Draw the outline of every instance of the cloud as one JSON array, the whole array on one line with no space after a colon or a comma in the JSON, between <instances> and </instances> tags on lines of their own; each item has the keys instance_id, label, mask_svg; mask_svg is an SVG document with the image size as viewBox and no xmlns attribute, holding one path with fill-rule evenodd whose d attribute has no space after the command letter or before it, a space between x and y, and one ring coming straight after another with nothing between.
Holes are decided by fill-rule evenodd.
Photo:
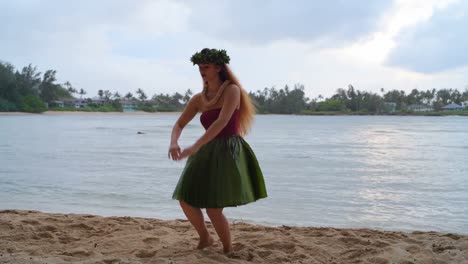
<instances>
[{"instance_id":1,"label":"cloud","mask_svg":"<svg viewBox=\"0 0 468 264\"><path fill-rule=\"evenodd\" d=\"M114 1L110 0L92 1L88 0L78 1L68 1L50 0L46 1L32 0L20 0L16 1L0 1L1 17L2 21L9 21L8 26L0 26L0 33L9 33L15 36L26 34L33 32L42 33L77 32L85 30L103 30L111 33L122 34L140 39L157 37L165 33L180 32L186 31L190 10L184 5L170 0L142 0L137 2L130 0L124 0Z\"/></svg>"},{"instance_id":2,"label":"cloud","mask_svg":"<svg viewBox=\"0 0 468 264\"><path fill-rule=\"evenodd\" d=\"M189 88L199 92L201 83L197 69L188 60L195 51L207 47L226 48L232 58L231 66L247 90L252 91L273 86L280 88L287 84L304 83L308 97L329 96L338 88L352 84L358 89L378 92L381 87L387 89L402 89L444 87L460 88L468 83L464 68L438 74L421 74L383 63L388 52L400 43L394 38L414 25L424 23L432 17L432 6L439 4L440 0L426 0L411 4L406 0L386 1L366 1L366 5L336 0L324 3L317 1L217 1L123 0L80 1L36 0L20 0L16 1L0 1L0 19L7 22L0 26L0 49L2 53L0 59L21 67L31 63L43 71L50 69L58 70L59 82L69 81L78 89L83 88L88 92L87 96L95 96L99 89L117 91L122 94L141 88L150 96L156 93L183 92Z\"/></svg>"},{"instance_id":3,"label":"cloud","mask_svg":"<svg viewBox=\"0 0 468 264\"><path fill-rule=\"evenodd\" d=\"M388 58L386 64L390 66L403 68L411 71L423 73L435 73L463 67L468 65L468 53L465 51L468 46L468 36L466 33L466 26L468 23L468 3L464 0L451 5L444 9L437 9L429 21L417 25L410 30L403 32L396 40L396 46L390 53Z\"/></svg>"},{"instance_id":4,"label":"cloud","mask_svg":"<svg viewBox=\"0 0 468 264\"><path fill-rule=\"evenodd\" d=\"M186 1L193 10L190 20L192 29L218 38L239 42L243 42L257 45L279 40L290 39L302 41L316 41L326 39L328 44L339 45L347 41L354 40L360 36L373 30L377 27L379 17L393 2L385 0L363 1L348 1L342 0L320 1L296 0L292 1L270 0L253 1L247 0L225 1L213 1Z\"/></svg>"},{"instance_id":5,"label":"cloud","mask_svg":"<svg viewBox=\"0 0 468 264\"><path fill-rule=\"evenodd\" d=\"M153 44L157 40L165 44L168 49L170 45L160 39L169 34L176 34L187 30L187 21L190 10L180 3L166 0L137 2L128 0L113 1L109 0L97 1L42 1L37 0L21 1L0 1L1 21L8 21L8 26L0 26L2 60L10 62L19 67L29 64L37 65L40 70L57 69L59 82L70 81L79 88L83 88L93 95L99 89L107 89L120 92L133 91L139 88L147 91L156 88L167 93L176 87L186 87L181 81L192 78L178 75L181 71L178 66L178 59L163 61L160 56L153 57L133 56L134 53L141 53L140 48L144 47L156 54Z\"/></svg>"}]
</instances>

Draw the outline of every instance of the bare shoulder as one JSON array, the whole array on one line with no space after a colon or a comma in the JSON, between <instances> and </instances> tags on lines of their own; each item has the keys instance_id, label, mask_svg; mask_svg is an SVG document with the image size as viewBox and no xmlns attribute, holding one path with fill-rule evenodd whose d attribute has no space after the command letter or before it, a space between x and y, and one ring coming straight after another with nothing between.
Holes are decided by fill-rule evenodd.
<instances>
[{"instance_id":1,"label":"bare shoulder","mask_svg":"<svg viewBox=\"0 0 468 264\"><path fill-rule=\"evenodd\" d=\"M235 89L239 90L240 88L237 84L233 83L230 84L226 87L229 89Z\"/></svg>"},{"instance_id":2,"label":"bare shoulder","mask_svg":"<svg viewBox=\"0 0 468 264\"><path fill-rule=\"evenodd\" d=\"M189 102L189 104L197 108L198 109L200 109L202 105L200 104L202 103L201 99L202 93L200 92L195 94L191 97L191 98Z\"/></svg>"},{"instance_id":3,"label":"bare shoulder","mask_svg":"<svg viewBox=\"0 0 468 264\"><path fill-rule=\"evenodd\" d=\"M202 95L202 93L200 92L195 94L191 97L191 102L192 100L195 101L200 101L200 99Z\"/></svg>"},{"instance_id":4,"label":"bare shoulder","mask_svg":"<svg viewBox=\"0 0 468 264\"><path fill-rule=\"evenodd\" d=\"M231 100L235 98L239 98L240 100L241 91L239 86L235 84L231 84L227 86L223 94L223 99L228 98Z\"/></svg>"},{"instance_id":5,"label":"bare shoulder","mask_svg":"<svg viewBox=\"0 0 468 264\"><path fill-rule=\"evenodd\" d=\"M229 84L226 88L227 94L236 94L240 92L240 87L238 85L234 84Z\"/></svg>"},{"instance_id":6,"label":"bare shoulder","mask_svg":"<svg viewBox=\"0 0 468 264\"><path fill-rule=\"evenodd\" d=\"M184 110L179 118L177 122L181 128L184 128L193 118L200 110L201 109L201 105L200 94L195 94L195 95L191 97L189 101L185 107Z\"/></svg>"}]
</instances>

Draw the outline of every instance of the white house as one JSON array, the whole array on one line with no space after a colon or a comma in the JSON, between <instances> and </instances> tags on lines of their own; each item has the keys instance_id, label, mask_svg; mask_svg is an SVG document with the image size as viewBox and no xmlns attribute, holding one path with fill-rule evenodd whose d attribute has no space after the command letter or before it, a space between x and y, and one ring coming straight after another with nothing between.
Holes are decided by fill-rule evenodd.
<instances>
[{"instance_id":1,"label":"white house","mask_svg":"<svg viewBox=\"0 0 468 264\"><path fill-rule=\"evenodd\" d=\"M87 105L87 101L84 99L75 99L73 102L73 106L76 108L85 108L89 105Z\"/></svg>"},{"instance_id":2,"label":"white house","mask_svg":"<svg viewBox=\"0 0 468 264\"><path fill-rule=\"evenodd\" d=\"M108 100L104 98L96 97L94 97L91 99L93 103L96 103L94 104L101 106L99 105L104 105Z\"/></svg>"},{"instance_id":3,"label":"white house","mask_svg":"<svg viewBox=\"0 0 468 264\"><path fill-rule=\"evenodd\" d=\"M455 103L451 103L441 108L445 111L460 111L464 109L464 107Z\"/></svg>"},{"instance_id":4,"label":"white house","mask_svg":"<svg viewBox=\"0 0 468 264\"><path fill-rule=\"evenodd\" d=\"M428 105L422 104L412 104L407 107L408 110L416 112L428 112L433 111L433 107L432 107Z\"/></svg>"},{"instance_id":5,"label":"white house","mask_svg":"<svg viewBox=\"0 0 468 264\"><path fill-rule=\"evenodd\" d=\"M50 107L59 107L63 108L65 105L64 106L64 101L62 100L56 100L49 104Z\"/></svg>"},{"instance_id":6,"label":"white house","mask_svg":"<svg viewBox=\"0 0 468 264\"><path fill-rule=\"evenodd\" d=\"M137 107L137 100L133 99L122 98L120 101L120 103L122 106L124 112L132 112L136 111Z\"/></svg>"}]
</instances>

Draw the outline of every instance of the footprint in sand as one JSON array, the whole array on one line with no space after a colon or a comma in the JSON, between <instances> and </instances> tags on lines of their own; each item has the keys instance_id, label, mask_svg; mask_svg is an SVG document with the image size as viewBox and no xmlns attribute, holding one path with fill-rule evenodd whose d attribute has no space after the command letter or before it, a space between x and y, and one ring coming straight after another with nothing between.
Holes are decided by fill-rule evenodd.
<instances>
[{"instance_id":1,"label":"footprint in sand","mask_svg":"<svg viewBox=\"0 0 468 264\"><path fill-rule=\"evenodd\" d=\"M268 250L266 251L258 251L257 254L263 259L271 255L272 253L272 251Z\"/></svg>"},{"instance_id":2,"label":"footprint in sand","mask_svg":"<svg viewBox=\"0 0 468 264\"><path fill-rule=\"evenodd\" d=\"M36 236L33 238L37 239L41 239L43 238L50 239L55 238L54 235L53 235L49 232L40 232L34 235Z\"/></svg>"},{"instance_id":3,"label":"footprint in sand","mask_svg":"<svg viewBox=\"0 0 468 264\"><path fill-rule=\"evenodd\" d=\"M345 236L347 237L341 237L337 239L346 244L350 244L354 245L358 244L363 245L369 245L372 243L367 240L363 240L355 237L351 237Z\"/></svg>"},{"instance_id":4,"label":"footprint in sand","mask_svg":"<svg viewBox=\"0 0 468 264\"><path fill-rule=\"evenodd\" d=\"M322 237L326 235L326 232L318 230L307 230L309 231L305 231L305 235L312 237Z\"/></svg>"},{"instance_id":5,"label":"footprint in sand","mask_svg":"<svg viewBox=\"0 0 468 264\"><path fill-rule=\"evenodd\" d=\"M245 234L247 235L242 235L242 238L245 239L257 239L259 235L257 234Z\"/></svg>"},{"instance_id":6,"label":"footprint in sand","mask_svg":"<svg viewBox=\"0 0 468 264\"><path fill-rule=\"evenodd\" d=\"M148 231L149 230L155 229L154 228L154 227L150 225L140 225L140 229Z\"/></svg>"},{"instance_id":7,"label":"footprint in sand","mask_svg":"<svg viewBox=\"0 0 468 264\"><path fill-rule=\"evenodd\" d=\"M458 235L449 233L450 234L448 234L442 236L448 237L454 240L459 240L461 237Z\"/></svg>"},{"instance_id":8,"label":"footprint in sand","mask_svg":"<svg viewBox=\"0 0 468 264\"><path fill-rule=\"evenodd\" d=\"M39 227L38 230L41 231L49 231L53 232L58 230L58 228L54 226L50 225L46 225L46 226Z\"/></svg>"},{"instance_id":9,"label":"footprint in sand","mask_svg":"<svg viewBox=\"0 0 468 264\"><path fill-rule=\"evenodd\" d=\"M149 244L157 243L160 242L160 238L156 237L148 237L144 239L143 238L143 242Z\"/></svg>"},{"instance_id":10,"label":"footprint in sand","mask_svg":"<svg viewBox=\"0 0 468 264\"><path fill-rule=\"evenodd\" d=\"M83 229L91 231L92 230L93 230L95 229L91 226L87 225L83 223L79 223L81 224L76 224L68 225L69 228Z\"/></svg>"},{"instance_id":11,"label":"footprint in sand","mask_svg":"<svg viewBox=\"0 0 468 264\"><path fill-rule=\"evenodd\" d=\"M438 244L440 245L434 244L432 246L432 251L437 253L441 253L447 250L452 250L456 249L456 247L452 245L444 245Z\"/></svg>"},{"instance_id":12,"label":"footprint in sand","mask_svg":"<svg viewBox=\"0 0 468 264\"><path fill-rule=\"evenodd\" d=\"M415 264L415 262L407 260L403 260L398 263L400 264Z\"/></svg>"},{"instance_id":13,"label":"footprint in sand","mask_svg":"<svg viewBox=\"0 0 468 264\"><path fill-rule=\"evenodd\" d=\"M38 221L34 220L22 220L21 222L26 224L35 225L39 225L42 224Z\"/></svg>"},{"instance_id":14,"label":"footprint in sand","mask_svg":"<svg viewBox=\"0 0 468 264\"><path fill-rule=\"evenodd\" d=\"M164 230L155 230L155 231L151 233L158 236L164 236L169 234L169 232Z\"/></svg>"},{"instance_id":15,"label":"footprint in sand","mask_svg":"<svg viewBox=\"0 0 468 264\"><path fill-rule=\"evenodd\" d=\"M81 248L77 248L77 249L70 251L66 251L61 254L62 255L77 257L87 257L91 255L91 253L90 252L86 250Z\"/></svg>"},{"instance_id":16,"label":"footprint in sand","mask_svg":"<svg viewBox=\"0 0 468 264\"><path fill-rule=\"evenodd\" d=\"M78 241L81 239L74 237L66 235L63 235L58 238L60 243L63 244L67 244L71 242Z\"/></svg>"},{"instance_id":17,"label":"footprint in sand","mask_svg":"<svg viewBox=\"0 0 468 264\"><path fill-rule=\"evenodd\" d=\"M389 260L386 259L382 257L374 257L376 258L371 258L370 261L371 263L380 264L388 264L390 263Z\"/></svg>"},{"instance_id":18,"label":"footprint in sand","mask_svg":"<svg viewBox=\"0 0 468 264\"><path fill-rule=\"evenodd\" d=\"M121 263L121 259L105 259L102 261L106 264L114 264Z\"/></svg>"},{"instance_id":19,"label":"footprint in sand","mask_svg":"<svg viewBox=\"0 0 468 264\"><path fill-rule=\"evenodd\" d=\"M390 244L384 241L380 240L377 240L372 244L376 247L381 248L390 246Z\"/></svg>"},{"instance_id":20,"label":"footprint in sand","mask_svg":"<svg viewBox=\"0 0 468 264\"><path fill-rule=\"evenodd\" d=\"M65 224L69 223L73 223L73 220L71 219L59 218L49 217L45 217L47 218L43 218L41 219L47 222L63 223Z\"/></svg>"},{"instance_id":21,"label":"footprint in sand","mask_svg":"<svg viewBox=\"0 0 468 264\"><path fill-rule=\"evenodd\" d=\"M421 251L421 248L415 245L411 245L407 247L404 249L408 252L413 254L418 253Z\"/></svg>"},{"instance_id":22,"label":"footprint in sand","mask_svg":"<svg viewBox=\"0 0 468 264\"><path fill-rule=\"evenodd\" d=\"M244 249L245 248L246 248L245 244L237 242L233 244L233 250L235 251L239 251Z\"/></svg>"},{"instance_id":23,"label":"footprint in sand","mask_svg":"<svg viewBox=\"0 0 468 264\"><path fill-rule=\"evenodd\" d=\"M347 250L342 253L341 254L341 255L346 257L346 259L355 261L355 260L360 258L368 253L365 249L349 249L351 250Z\"/></svg>"},{"instance_id":24,"label":"footprint in sand","mask_svg":"<svg viewBox=\"0 0 468 264\"><path fill-rule=\"evenodd\" d=\"M136 257L141 258L150 258L154 256L155 256L156 252L156 251L139 250L135 255Z\"/></svg>"},{"instance_id":25,"label":"footprint in sand","mask_svg":"<svg viewBox=\"0 0 468 264\"><path fill-rule=\"evenodd\" d=\"M246 232L254 232L259 231L259 228L255 227L239 227L238 230Z\"/></svg>"}]
</instances>

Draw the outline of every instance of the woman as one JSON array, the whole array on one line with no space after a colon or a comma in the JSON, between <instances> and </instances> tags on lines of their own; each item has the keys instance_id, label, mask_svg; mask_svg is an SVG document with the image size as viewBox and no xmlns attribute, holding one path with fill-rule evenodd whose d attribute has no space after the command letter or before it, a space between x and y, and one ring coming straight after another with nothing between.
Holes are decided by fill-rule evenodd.
<instances>
[{"instance_id":1,"label":"woman","mask_svg":"<svg viewBox=\"0 0 468 264\"><path fill-rule=\"evenodd\" d=\"M206 212L212 223L223 245L223 250L226 254L232 251L232 246L229 225L223 213L223 208L243 205L267 197L263 176L254 153L242 137L247 133L253 120L254 108L249 96L242 88L239 82L227 65L230 59L225 50L205 49L192 55L191 62L198 65L204 86L203 91L193 96L172 129L169 157L175 160L188 159L179 181L174 191L173 198L179 200L182 209L186 216L197 232L200 238L197 248L202 249L213 244L213 239L207 230L201 208L206 208ZM193 118L198 112L202 112L200 119L206 131L193 145L182 150L177 143L183 129Z\"/></svg>"}]
</instances>

